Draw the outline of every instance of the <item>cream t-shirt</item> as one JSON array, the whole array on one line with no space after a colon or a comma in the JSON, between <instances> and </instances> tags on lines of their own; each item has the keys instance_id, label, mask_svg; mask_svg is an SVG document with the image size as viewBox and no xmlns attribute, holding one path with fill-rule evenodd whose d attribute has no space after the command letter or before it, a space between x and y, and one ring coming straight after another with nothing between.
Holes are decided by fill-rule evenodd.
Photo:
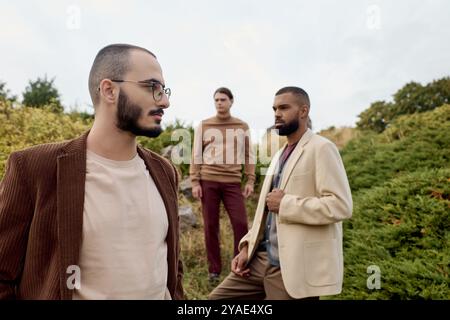
<instances>
[{"instance_id":1,"label":"cream t-shirt","mask_svg":"<svg viewBox=\"0 0 450 320\"><path fill-rule=\"evenodd\" d=\"M168 221L165 207L160 194L142 159L137 155L130 161L112 161L87 150L87 166L83 220L82 242L79 263L81 274L81 289L74 290L73 299L171 299L167 288L167 276L168 272L166 235L168 230Z\"/></svg>"}]
</instances>

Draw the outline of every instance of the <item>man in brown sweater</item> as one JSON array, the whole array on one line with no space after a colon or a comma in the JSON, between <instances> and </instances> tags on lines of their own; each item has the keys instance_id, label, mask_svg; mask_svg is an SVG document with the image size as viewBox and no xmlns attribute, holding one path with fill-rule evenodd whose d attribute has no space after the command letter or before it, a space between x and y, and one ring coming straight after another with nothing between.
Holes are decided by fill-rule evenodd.
<instances>
[{"instance_id":1,"label":"man in brown sweater","mask_svg":"<svg viewBox=\"0 0 450 320\"><path fill-rule=\"evenodd\" d=\"M201 200L204 223L205 241L209 268L209 277L210 281L218 280L221 270L220 244L219 237L219 216L220 202L223 202L230 219L234 235L234 253L237 254L239 241L248 232L247 218L244 199L251 195L254 189L255 173L255 158L252 149L248 125L240 119L231 116L230 109L233 103L233 95L229 89L222 87L215 91L214 98L217 114L213 117L202 121L195 133L192 162L190 168L190 174L194 197ZM247 180L243 191L241 190L242 170L244 164L244 173Z\"/></svg>"},{"instance_id":2,"label":"man in brown sweater","mask_svg":"<svg viewBox=\"0 0 450 320\"><path fill-rule=\"evenodd\" d=\"M160 124L164 109L169 107L170 90L165 87L161 68L154 54L143 48L130 45L118 44L105 47L96 56L89 75L89 88L95 111L95 120L91 130L80 137L67 142L40 145L10 154L5 174L0 184L0 299L183 299L182 278L182 267L179 256L178 212L177 203L178 177L174 166L160 156L137 145L136 136L157 137L162 131Z\"/></svg>"}]
</instances>

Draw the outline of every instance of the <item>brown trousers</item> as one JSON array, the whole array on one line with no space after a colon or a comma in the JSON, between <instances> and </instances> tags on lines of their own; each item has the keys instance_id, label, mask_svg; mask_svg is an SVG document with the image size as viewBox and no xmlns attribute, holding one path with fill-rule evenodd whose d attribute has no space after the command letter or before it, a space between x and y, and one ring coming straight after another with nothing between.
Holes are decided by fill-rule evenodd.
<instances>
[{"instance_id":1,"label":"brown trousers","mask_svg":"<svg viewBox=\"0 0 450 320\"><path fill-rule=\"evenodd\" d=\"M234 255L238 254L238 246L241 239L248 231L247 215L241 188L240 183L227 183L201 180L201 185L203 194L202 199L202 211L204 222L205 243L206 247L209 268L209 272L220 274L222 269L219 237L220 233L219 227L220 207L220 202L223 201L226 210L230 219L234 236Z\"/></svg>"},{"instance_id":2,"label":"brown trousers","mask_svg":"<svg viewBox=\"0 0 450 320\"><path fill-rule=\"evenodd\" d=\"M266 300L294 300L294 298L290 297L285 288L282 277L280 268L272 266L269 263L266 251L257 251L248 266L250 269L250 277L241 277L231 272L218 287L211 292L208 298L211 300ZM311 297L305 299L318 300L320 297Z\"/></svg>"}]
</instances>

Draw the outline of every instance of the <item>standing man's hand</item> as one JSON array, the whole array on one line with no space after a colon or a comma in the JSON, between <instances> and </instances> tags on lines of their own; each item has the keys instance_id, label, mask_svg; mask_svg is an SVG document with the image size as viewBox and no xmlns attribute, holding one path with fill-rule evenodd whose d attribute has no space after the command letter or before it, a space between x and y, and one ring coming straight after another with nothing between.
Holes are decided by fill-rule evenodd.
<instances>
[{"instance_id":1,"label":"standing man's hand","mask_svg":"<svg viewBox=\"0 0 450 320\"><path fill-rule=\"evenodd\" d=\"M285 194L281 189L274 188L270 193L269 192L266 198L266 203L269 210L270 211L274 213L278 213L279 211L281 201Z\"/></svg>"},{"instance_id":2,"label":"standing man's hand","mask_svg":"<svg viewBox=\"0 0 450 320\"><path fill-rule=\"evenodd\" d=\"M245 198L247 198L254 192L254 188L253 185L249 184L246 184L244 189L243 193L242 193Z\"/></svg>"},{"instance_id":3,"label":"standing man's hand","mask_svg":"<svg viewBox=\"0 0 450 320\"><path fill-rule=\"evenodd\" d=\"M248 260L248 246L244 246L241 250L237 256L232 260L231 265L231 271L237 275L242 277L246 277L250 276L250 269L245 267L247 266L246 265Z\"/></svg>"},{"instance_id":4,"label":"standing man's hand","mask_svg":"<svg viewBox=\"0 0 450 320\"><path fill-rule=\"evenodd\" d=\"M192 194L195 199L200 200L202 197L202 189L201 185L197 185L192 187Z\"/></svg>"}]
</instances>

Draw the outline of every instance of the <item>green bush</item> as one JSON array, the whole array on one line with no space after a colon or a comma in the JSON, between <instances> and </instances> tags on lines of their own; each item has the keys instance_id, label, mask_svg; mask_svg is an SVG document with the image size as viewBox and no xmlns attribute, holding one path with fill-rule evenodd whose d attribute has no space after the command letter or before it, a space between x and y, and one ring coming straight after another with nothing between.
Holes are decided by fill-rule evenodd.
<instances>
[{"instance_id":1,"label":"green bush","mask_svg":"<svg viewBox=\"0 0 450 320\"><path fill-rule=\"evenodd\" d=\"M446 105L429 112L398 117L387 130L380 134L369 132L349 142L341 151L351 187L353 192L380 185L387 181L404 173L413 172L419 169L434 168L440 168L448 166L450 162L450 105Z\"/></svg>"},{"instance_id":2,"label":"green bush","mask_svg":"<svg viewBox=\"0 0 450 320\"><path fill-rule=\"evenodd\" d=\"M360 120L357 123L357 128L363 130L372 130L379 133L389 127L393 120L402 115L429 111L446 104L450 103L450 77L446 77L436 80L424 86L416 82L410 82L397 91L393 96L393 102L378 101L371 104L369 108L363 111L359 116Z\"/></svg>"},{"instance_id":3,"label":"green bush","mask_svg":"<svg viewBox=\"0 0 450 320\"><path fill-rule=\"evenodd\" d=\"M371 104L369 108L365 110L358 116L360 119L357 123L357 128L361 130L372 130L378 133L383 132L391 120L393 112L393 103L387 103L384 101L378 101Z\"/></svg>"},{"instance_id":4,"label":"green bush","mask_svg":"<svg viewBox=\"0 0 450 320\"><path fill-rule=\"evenodd\" d=\"M26 107L12 108L10 104L0 102L0 138L0 178L4 175L5 163L10 153L33 145L45 143L56 142L71 139L80 135L91 127L81 119L74 119L67 115L53 112L49 109L45 107L41 108L32 108Z\"/></svg>"},{"instance_id":5,"label":"green bush","mask_svg":"<svg viewBox=\"0 0 450 320\"><path fill-rule=\"evenodd\" d=\"M4 101L0 101L0 136L0 178L4 175L5 163L10 153L31 146L44 143L58 142L76 138L91 127L94 118L85 113L79 112L72 112L68 114L60 113L54 113L52 107L45 106L40 108L34 108L22 106L13 108L9 102ZM162 134L157 138L149 138L139 137L138 141L141 145L158 153L166 146L179 144L179 141L171 141L172 133L175 129L183 128L191 132L191 137L193 137L193 129L190 125L185 127L183 123L177 120L174 124L168 124ZM179 166L182 173L186 175L189 169L189 164L183 164Z\"/></svg>"},{"instance_id":6,"label":"green bush","mask_svg":"<svg viewBox=\"0 0 450 320\"><path fill-rule=\"evenodd\" d=\"M154 138L138 137L139 144L155 152L160 153L165 147L178 145L180 148L185 145L185 149L191 152L191 146L193 145L194 129L191 125L187 125L183 122L179 120L176 120L175 123L166 125L164 130L158 138ZM173 135L174 131L179 129L184 130L189 136L187 141L183 139L176 140L176 136ZM189 162L179 164L178 167L180 169L182 176L187 176L189 173ZM190 156L189 159L190 162Z\"/></svg>"},{"instance_id":7,"label":"green bush","mask_svg":"<svg viewBox=\"0 0 450 320\"><path fill-rule=\"evenodd\" d=\"M450 249L450 168L421 171L392 180L381 186L360 192L355 197L353 218L345 222L344 249L345 276L343 293L335 298L340 299L450 299L449 279ZM381 273L381 288L369 290L366 283L368 277L367 268L372 265L379 266Z\"/></svg>"},{"instance_id":8,"label":"green bush","mask_svg":"<svg viewBox=\"0 0 450 320\"><path fill-rule=\"evenodd\" d=\"M17 97L11 94L10 90L6 88L6 83L1 81L0 82L0 101L7 102L15 102L17 99Z\"/></svg>"},{"instance_id":9,"label":"green bush","mask_svg":"<svg viewBox=\"0 0 450 320\"><path fill-rule=\"evenodd\" d=\"M44 78L37 78L37 80L30 81L23 94L23 99L22 104L29 107L42 108L44 107L56 113L63 112L64 110L60 100L60 95L58 91L54 85L54 79L48 80L46 75Z\"/></svg>"}]
</instances>

